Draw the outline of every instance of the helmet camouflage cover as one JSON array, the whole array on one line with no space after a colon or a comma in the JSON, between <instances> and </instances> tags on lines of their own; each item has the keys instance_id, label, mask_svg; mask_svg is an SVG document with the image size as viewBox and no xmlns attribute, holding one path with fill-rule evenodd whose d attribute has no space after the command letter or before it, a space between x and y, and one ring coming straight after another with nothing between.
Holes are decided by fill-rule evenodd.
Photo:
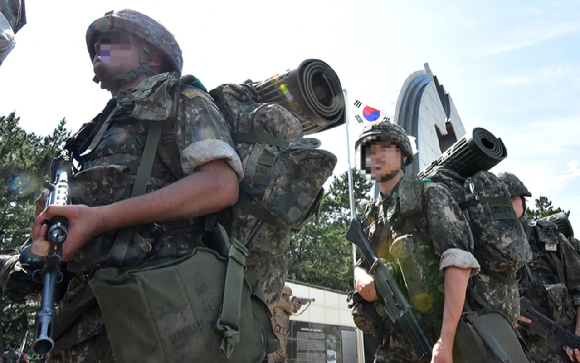
<instances>
[{"instance_id":1,"label":"helmet camouflage cover","mask_svg":"<svg viewBox=\"0 0 580 363\"><path fill-rule=\"evenodd\" d=\"M102 17L94 21L89 27L86 34L86 41L91 60L95 58L96 52L94 45L101 33L107 32L113 30L120 30L133 34L154 46L165 56L172 66L173 70L181 74L183 66L182 52L174 36L162 25L148 16L133 10L125 9L126 10L108 12Z\"/></svg>"},{"instance_id":2,"label":"helmet camouflage cover","mask_svg":"<svg viewBox=\"0 0 580 363\"><path fill-rule=\"evenodd\" d=\"M526 187L524 183L516 176L512 173L508 172L501 172L497 174L498 179L504 182L508 188L509 194L510 192L510 197L521 196L531 197L532 195Z\"/></svg>"},{"instance_id":3,"label":"helmet camouflage cover","mask_svg":"<svg viewBox=\"0 0 580 363\"><path fill-rule=\"evenodd\" d=\"M375 141L386 141L395 145L401 149L403 155L408 158L408 164L412 163L414 159L411 143L407 134L403 128L396 124L389 121L374 123L365 127L356 142L355 147L357 151L361 151L358 149L367 145L365 144Z\"/></svg>"}]
</instances>

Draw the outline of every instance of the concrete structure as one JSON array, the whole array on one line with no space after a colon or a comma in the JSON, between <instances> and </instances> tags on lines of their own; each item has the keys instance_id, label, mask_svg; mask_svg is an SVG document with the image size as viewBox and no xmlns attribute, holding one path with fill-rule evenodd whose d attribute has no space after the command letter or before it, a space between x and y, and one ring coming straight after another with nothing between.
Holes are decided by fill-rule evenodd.
<instances>
[{"instance_id":1,"label":"concrete structure","mask_svg":"<svg viewBox=\"0 0 580 363\"><path fill-rule=\"evenodd\" d=\"M285 282L292 290L293 295L302 298L312 298L316 300L309 306L303 307L297 314L290 317L290 330L287 348L287 358L289 363L354 363L363 361L357 359L357 351L363 351L356 346L356 329L347 305L347 293L307 284L291 280Z\"/></svg>"},{"instance_id":2,"label":"concrete structure","mask_svg":"<svg viewBox=\"0 0 580 363\"><path fill-rule=\"evenodd\" d=\"M425 70L412 73L404 82L391 105L390 113L393 121L405 129L409 135L414 136L417 140L418 155L416 155L416 161L406 170L406 174L417 173L426 167L451 145L466 133L461 120L451 97L433 74L427 62L425 64Z\"/></svg>"}]
</instances>

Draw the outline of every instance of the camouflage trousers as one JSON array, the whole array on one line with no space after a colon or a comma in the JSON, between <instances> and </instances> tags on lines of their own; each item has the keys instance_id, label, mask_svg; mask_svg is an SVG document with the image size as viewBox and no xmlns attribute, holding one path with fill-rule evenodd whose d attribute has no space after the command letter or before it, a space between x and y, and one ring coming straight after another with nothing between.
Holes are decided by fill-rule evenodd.
<instances>
[{"instance_id":1,"label":"camouflage trousers","mask_svg":"<svg viewBox=\"0 0 580 363\"><path fill-rule=\"evenodd\" d=\"M48 359L47 363L114 363L116 362L113 356L113 352L105 331L102 332L68 349L63 350L53 355Z\"/></svg>"},{"instance_id":2,"label":"camouflage trousers","mask_svg":"<svg viewBox=\"0 0 580 363\"><path fill-rule=\"evenodd\" d=\"M279 329L279 327L275 327L275 331L276 335L279 339L281 348L268 356L268 363L283 363L287 362L287 336L288 332L287 329Z\"/></svg>"},{"instance_id":3,"label":"camouflage trousers","mask_svg":"<svg viewBox=\"0 0 580 363\"><path fill-rule=\"evenodd\" d=\"M383 339L383 343L376 349L374 363L419 363L417 356L413 352L408 349L406 349L397 342L393 336L389 335L385 335Z\"/></svg>"},{"instance_id":4,"label":"camouflage trousers","mask_svg":"<svg viewBox=\"0 0 580 363\"><path fill-rule=\"evenodd\" d=\"M562 363L571 362L563 347L562 343L555 341L551 339L549 340L534 336L532 337L525 336L526 344L528 351L528 356L533 363Z\"/></svg>"}]
</instances>

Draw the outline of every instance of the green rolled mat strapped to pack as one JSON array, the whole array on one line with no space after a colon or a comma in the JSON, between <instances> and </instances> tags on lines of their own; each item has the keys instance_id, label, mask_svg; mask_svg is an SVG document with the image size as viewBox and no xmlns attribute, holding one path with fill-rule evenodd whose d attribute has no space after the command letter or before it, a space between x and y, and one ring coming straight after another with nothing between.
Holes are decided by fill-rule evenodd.
<instances>
[{"instance_id":1,"label":"green rolled mat strapped to pack","mask_svg":"<svg viewBox=\"0 0 580 363\"><path fill-rule=\"evenodd\" d=\"M126 363L167 362L261 362L265 355L279 349L279 342L273 332L270 313L259 288L250 289L243 279L245 259L242 246L237 243L232 243L229 259L224 258L214 251L204 247L195 249L192 255L176 259L154 261L125 272L116 268L108 268L98 271L89 283L100 306L109 338L117 361Z\"/></svg>"}]
</instances>

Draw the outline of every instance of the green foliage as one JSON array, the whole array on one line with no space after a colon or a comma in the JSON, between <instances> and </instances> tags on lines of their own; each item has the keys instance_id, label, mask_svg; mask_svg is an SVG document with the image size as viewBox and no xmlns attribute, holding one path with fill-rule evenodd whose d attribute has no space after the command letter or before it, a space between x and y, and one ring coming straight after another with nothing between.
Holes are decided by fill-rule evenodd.
<instances>
[{"instance_id":1,"label":"green foliage","mask_svg":"<svg viewBox=\"0 0 580 363\"><path fill-rule=\"evenodd\" d=\"M66 120L62 120L52 134L44 137L29 133L19 127L19 118L13 113L6 117L0 115L0 241L2 251L19 248L28 237L31 226L34 220L35 200L43 189L44 181L50 180L50 166L56 150L71 133L65 129ZM2 323L2 330L0 330L0 349L4 349L12 340L16 340L20 344L25 334L24 326L28 326L28 342L32 342L34 317L39 305L33 302L15 303L3 298L0 301L0 316Z\"/></svg>"},{"instance_id":2,"label":"green foliage","mask_svg":"<svg viewBox=\"0 0 580 363\"><path fill-rule=\"evenodd\" d=\"M352 290L353 262L352 245L346 241L345 235L351 220L349 201L348 173L344 172L340 177L335 177L329 188L322 199L318 215L313 216L298 234L294 235L292 239L292 245L288 252L288 278L316 285L343 291ZM360 200L367 196L372 186L356 169L352 169L355 200Z\"/></svg>"},{"instance_id":3,"label":"green foliage","mask_svg":"<svg viewBox=\"0 0 580 363\"><path fill-rule=\"evenodd\" d=\"M560 207L554 209L550 200L547 197L541 196L535 200L535 204L536 208L534 209L526 208L525 215L526 220L533 222L537 221L541 218L555 214L555 213L564 212ZM569 218L570 211L566 212L566 214Z\"/></svg>"}]
</instances>

